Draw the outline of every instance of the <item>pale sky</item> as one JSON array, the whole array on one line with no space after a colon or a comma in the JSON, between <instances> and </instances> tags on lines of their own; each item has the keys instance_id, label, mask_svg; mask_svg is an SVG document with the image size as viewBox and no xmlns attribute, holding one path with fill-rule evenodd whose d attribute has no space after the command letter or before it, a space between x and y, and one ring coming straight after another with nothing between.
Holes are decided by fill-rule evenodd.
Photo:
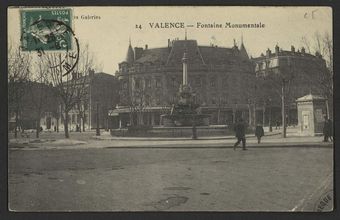
<instances>
[{"instance_id":1,"label":"pale sky","mask_svg":"<svg viewBox=\"0 0 340 220\"><path fill-rule=\"evenodd\" d=\"M149 48L166 47L168 39L184 39L186 29L160 29L150 28L149 23L164 22L183 22L187 25L193 24L195 27L186 27L188 39L196 39L199 45L208 45L212 43L221 47L232 47L234 37L239 46L242 34L245 46L249 54L256 57L265 52L268 47L273 51L276 43L285 50L290 50L291 45L295 46L296 50L302 46L301 38L305 36L311 39L317 30L321 34L328 32L332 37L332 9L328 7L223 7L219 6L207 7L195 7L191 6L185 7L110 7L105 6L101 7L72 7L74 16L79 18L73 20L73 29L80 42L89 44L91 50L96 57L97 65L102 67L103 72L113 74L118 68L118 63L123 61L126 55L130 36L132 46L144 47L147 43ZM10 42L18 46L20 37L20 23L19 8L8 8L8 33ZM266 25L262 29L239 28L196 28L197 21L206 24L215 22L223 25L228 22L235 24L248 23L261 23ZM100 16L100 19L81 19L81 16ZM140 24L142 29L135 28Z\"/></svg>"}]
</instances>

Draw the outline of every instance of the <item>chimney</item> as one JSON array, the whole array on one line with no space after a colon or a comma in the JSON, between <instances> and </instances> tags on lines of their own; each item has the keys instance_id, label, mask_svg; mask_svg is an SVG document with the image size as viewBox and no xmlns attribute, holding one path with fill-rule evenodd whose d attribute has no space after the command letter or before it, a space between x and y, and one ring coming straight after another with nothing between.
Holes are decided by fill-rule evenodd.
<instances>
[{"instance_id":1,"label":"chimney","mask_svg":"<svg viewBox=\"0 0 340 220\"><path fill-rule=\"evenodd\" d=\"M143 51L143 48L141 47L136 47L134 48L135 54L135 60L139 59L142 55Z\"/></svg>"},{"instance_id":2,"label":"chimney","mask_svg":"<svg viewBox=\"0 0 340 220\"><path fill-rule=\"evenodd\" d=\"M146 51L148 49L148 45L146 43L145 48Z\"/></svg>"},{"instance_id":3,"label":"chimney","mask_svg":"<svg viewBox=\"0 0 340 220\"><path fill-rule=\"evenodd\" d=\"M322 58L322 56L319 51L316 51L315 54L316 57L321 58Z\"/></svg>"},{"instance_id":4,"label":"chimney","mask_svg":"<svg viewBox=\"0 0 340 220\"><path fill-rule=\"evenodd\" d=\"M95 73L94 69L89 69L89 76L92 77L94 76L94 71Z\"/></svg>"},{"instance_id":5,"label":"chimney","mask_svg":"<svg viewBox=\"0 0 340 220\"><path fill-rule=\"evenodd\" d=\"M291 52L295 52L295 48L292 44L291 47Z\"/></svg>"},{"instance_id":6,"label":"chimney","mask_svg":"<svg viewBox=\"0 0 340 220\"><path fill-rule=\"evenodd\" d=\"M268 48L266 52L266 57L269 58L271 54L271 50Z\"/></svg>"},{"instance_id":7,"label":"chimney","mask_svg":"<svg viewBox=\"0 0 340 220\"><path fill-rule=\"evenodd\" d=\"M279 52L279 48L280 49L278 45L276 45L275 48L275 53L277 56Z\"/></svg>"},{"instance_id":8,"label":"chimney","mask_svg":"<svg viewBox=\"0 0 340 220\"><path fill-rule=\"evenodd\" d=\"M305 54L305 48L303 46L301 49L301 53L304 54Z\"/></svg>"}]
</instances>

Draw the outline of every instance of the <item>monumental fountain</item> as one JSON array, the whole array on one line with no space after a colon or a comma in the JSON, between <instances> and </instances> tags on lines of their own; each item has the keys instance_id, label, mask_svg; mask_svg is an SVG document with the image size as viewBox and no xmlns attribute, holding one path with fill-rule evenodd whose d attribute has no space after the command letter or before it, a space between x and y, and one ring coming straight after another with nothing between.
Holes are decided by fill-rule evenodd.
<instances>
[{"instance_id":1,"label":"monumental fountain","mask_svg":"<svg viewBox=\"0 0 340 220\"><path fill-rule=\"evenodd\" d=\"M195 126L204 125L209 125L209 115L199 113L199 109L200 105L196 103L193 97L193 93L191 88L188 82L188 59L185 51L182 59L183 67L183 72L182 83L179 89L179 99L178 103L174 104L171 109L170 113L162 115L163 123L164 127L187 127L189 126L195 128Z\"/></svg>"},{"instance_id":2,"label":"monumental fountain","mask_svg":"<svg viewBox=\"0 0 340 220\"><path fill-rule=\"evenodd\" d=\"M182 59L183 67L183 72L182 83L179 89L179 97L178 102L171 107L171 111L167 114L161 115L162 121L163 126L157 127L152 127L148 129L143 128L142 131L123 128L111 130L111 135L118 136L133 136L156 137L186 137L190 136L194 139L197 139L197 134L208 135L225 135L225 128L217 128L209 126L209 119L210 115L206 114L201 114L199 110L200 106L194 99L194 93L188 82L188 59L185 51Z\"/></svg>"}]
</instances>

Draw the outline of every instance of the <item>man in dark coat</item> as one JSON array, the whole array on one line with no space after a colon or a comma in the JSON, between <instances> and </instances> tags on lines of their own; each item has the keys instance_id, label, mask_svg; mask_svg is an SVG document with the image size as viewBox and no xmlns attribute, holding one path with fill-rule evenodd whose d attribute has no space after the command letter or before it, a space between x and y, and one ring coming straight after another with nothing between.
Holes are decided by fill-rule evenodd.
<instances>
[{"instance_id":1,"label":"man in dark coat","mask_svg":"<svg viewBox=\"0 0 340 220\"><path fill-rule=\"evenodd\" d=\"M333 123L331 119L328 119L328 128L329 138L332 142L333 140Z\"/></svg>"},{"instance_id":2,"label":"man in dark coat","mask_svg":"<svg viewBox=\"0 0 340 220\"><path fill-rule=\"evenodd\" d=\"M242 141L242 146L243 148L241 149L246 150L247 150L246 147L245 128L246 130L245 126L244 121L243 123L242 117L235 126L234 131L235 129L235 135L237 139L237 141L234 145L234 150L235 150L239 143Z\"/></svg>"},{"instance_id":3,"label":"man in dark coat","mask_svg":"<svg viewBox=\"0 0 340 220\"><path fill-rule=\"evenodd\" d=\"M262 126L263 125L258 124L256 127L255 132L255 136L257 137L258 143L258 145L261 141L261 137L264 136L264 130Z\"/></svg>"},{"instance_id":4,"label":"man in dark coat","mask_svg":"<svg viewBox=\"0 0 340 220\"><path fill-rule=\"evenodd\" d=\"M330 130L329 119L328 121L327 116L325 116L324 119L325 119L324 123L323 132L324 138L323 142L328 142L328 141L330 134Z\"/></svg>"}]
</instances>

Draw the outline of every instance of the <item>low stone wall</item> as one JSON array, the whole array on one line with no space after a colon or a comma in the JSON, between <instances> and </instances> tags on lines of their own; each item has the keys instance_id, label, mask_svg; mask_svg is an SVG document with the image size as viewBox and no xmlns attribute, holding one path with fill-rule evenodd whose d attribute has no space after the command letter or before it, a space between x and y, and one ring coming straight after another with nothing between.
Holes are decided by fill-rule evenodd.
<instances>
[{"instance_id":1,"label":"low stone wall","mask_svg":"<svg viewBox=\"0 0 340 220\"><path fill-rule=\"evenodd\" d=\"M192 127L152 127L154 128L138 130L136 129L133 130L125 128L126 129L111 129L111 136L126 137L192 137ZM227 136L234 135L233 129L225 126L196 126L197 132L197 137L218 136ZM253 130L249 129L246 132L250 134L253 133Z\"/></svg>"}]
</instances>

